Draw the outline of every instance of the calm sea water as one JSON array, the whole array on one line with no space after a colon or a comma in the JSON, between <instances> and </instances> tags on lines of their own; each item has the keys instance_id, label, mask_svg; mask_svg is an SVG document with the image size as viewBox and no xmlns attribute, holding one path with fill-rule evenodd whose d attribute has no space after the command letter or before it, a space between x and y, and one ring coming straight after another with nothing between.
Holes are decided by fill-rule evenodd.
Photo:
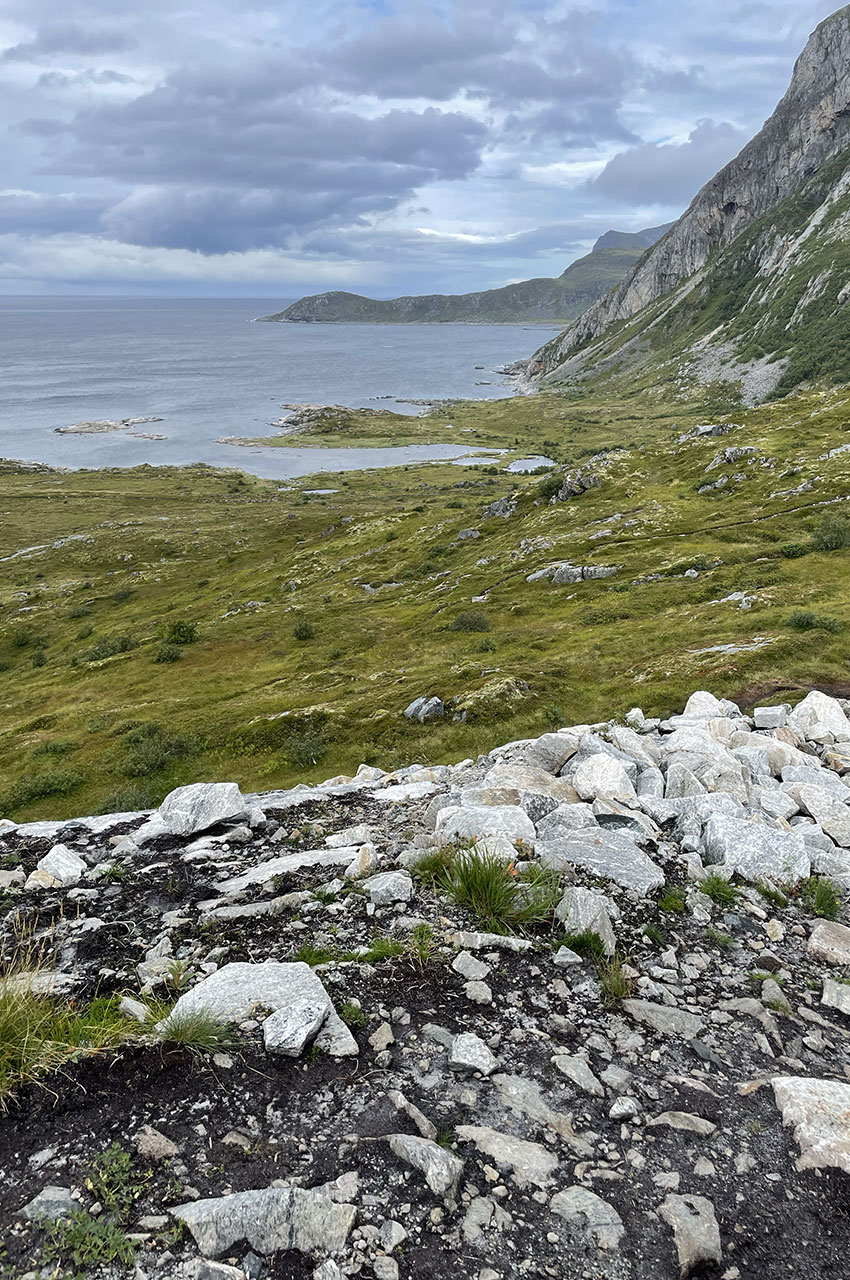
<instances>
[{"instance_id":1,"label":"calm sea water","mask_svg":"<svg viewBox=\"0 0 850 1280\"><path fill-rule=\"evenodd\" d=\"M0 456L72 467L94 467L205 462L282 478L333 470L459 455L451 446L426 446L411 450L372 450L246 449L216 443L219 437L273 435L267 424L283 415L282 404L318 403L418 411L392 398L497 397L512 394L495 369L534 352L553 330L520 326L402 326L253 324L254 318L283 308L287 299L106 299L0 298ZM166 440L142 440L128 434L58 435L53 429L83 420L162 417L163 421L133 429L164 435Z\"/></svg>"}]
</instances>

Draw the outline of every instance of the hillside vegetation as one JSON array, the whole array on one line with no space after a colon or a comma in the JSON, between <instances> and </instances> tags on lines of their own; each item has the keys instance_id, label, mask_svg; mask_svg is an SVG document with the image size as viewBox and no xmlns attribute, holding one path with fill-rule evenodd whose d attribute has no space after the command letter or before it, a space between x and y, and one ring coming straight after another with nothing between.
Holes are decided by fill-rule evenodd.
<instances>
[{"instance_id":1,"label":"hillside vegetation","mask_svg":"<svg viewBox=\"0 0 850 1280\"><path fill-rule=\"evenodd\" d=\"M588 721L641 704L648 713L668 713L697 685L748 701L751 690L796 694L812 686L846 688L850 527L842 513L850 476L847 396L813 393L732 416L720 398L677 412L642 403L544 397L451 405L454 438L508 448L499 465L432 465L313 479L289 487L207 468L63 473L4 464L0 556L1 814L15 819L138 806L157 801L177 782L232 778L254 788L355 770L359 764L455 760L552 723ZM342 415L336 435L325 421L319 441L329 445L392 429L391 415ZM615 569L611 577L559 585L536 572L558 563ZM508 476L501 469L512 457L541 451L559 463L552 475ZM432 693L449 704L446 718L421 725L401 715L413 698ZM446 425L441 416L398 422L426 440ZM578 471L591 487L563 502L555 496ZM691 436L700 422L731 427L723 436ZM513 515L487 515L492 502L516 498ZM317 482L337 493L308 495Z\"/></svg>"},{"instance_id":2,"label":"hillside vegetation","mask_svg":"<svg viewBox=\"0 0 850 1280\"><path fill-rule=\"evenodd\" d=\"M518 282L499 288L458 295L423 295L381 300L341 291L328 292L303 298L281 312L262 318L269 321L404 323L506 323L567 322L577 317L618 283L652 243L667 230L666 226L633 233L609 232L598 241L592 252L570 264L558 278L539 278Z\"/></svg>"}]
</instances>

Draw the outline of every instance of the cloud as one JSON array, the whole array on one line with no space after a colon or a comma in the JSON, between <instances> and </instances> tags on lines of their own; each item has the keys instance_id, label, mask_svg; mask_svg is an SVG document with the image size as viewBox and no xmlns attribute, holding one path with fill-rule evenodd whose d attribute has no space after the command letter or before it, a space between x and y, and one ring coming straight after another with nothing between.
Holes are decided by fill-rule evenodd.
<instances>
[{"instance_id":1,"label":"cloud","mask_svg":"<svg viewBox=\"0 0 850 1280\"><path fill-rule=\"evenodd\" d=\"M53 22L39 29L32 39L7 48L0 56L0 61L35 62L47 60L60 55L80 55L86 57L123 52L137 48L137 40L125 31L118 29L99 29L71 22L57 23Z\"/></svg>"},{"instance_id":2,"label":"cloud","mask_svg":"<svg viewBox=\"0 0 850 1280\"><path fill-rule=\"evenodd\" d=\"M27 190L0 190L0 233L14 232L23 236L66 231L76 232L97 230L101 216L112 202L104 197L90 197L73 193L53 195Z\"/></svg>"},{"instance_id":3,"label":"cloud","mask_svg":"<svg viewBox=\"0 0 850 1280\"><path fill-rule=\"evenodd\" d=\"M656 204L670 206L685 206L708 180L740 150L747 140L748 134L730 123L717 123L703 119L691 132L687 141L680 143L644 143L619 153L607 163L602 171L589 185L591 190L621 204Z\"/></svg>"},{"instance_id":4,"label":"cloud","mask_svg":"<svg viewBox=\"0 0 850 1280\"><path fill-rule=\"evenodd\" d=\"M58 71L45 72L39 75L36 84L37 89L58 90L81 86L129 85L135 82L133 77L117 71L106 69L100 70L88 69L80 72L71 74Z\"/></svg>"}]
</instances>

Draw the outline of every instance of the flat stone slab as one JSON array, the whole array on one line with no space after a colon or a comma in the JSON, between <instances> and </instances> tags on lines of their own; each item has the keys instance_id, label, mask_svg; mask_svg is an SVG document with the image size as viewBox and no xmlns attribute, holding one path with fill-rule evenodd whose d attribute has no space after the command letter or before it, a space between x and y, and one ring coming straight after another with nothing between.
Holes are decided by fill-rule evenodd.
<instances>
[{"instance_id":1,"label":"flat stone slab","mask_svg":"<svg viewBox=\"0 0 850 1280\"><path fill-rule=\"evenodd\" d=\"M355 1205L334 1202L330 1197L318 1191L298 1188L268 1188L236 1193L218 1198L194 1201L169 1210L172 1215L186 1224L202 1253L208 1257L217 1257L243 1238L259 1254L269 1254L279 1251L296 1250L309 1255L342 1251L354 1224L356 1213Z\"/></svg>"},{"instance_id":2,"label":"flat stone slab","mask_svg":"<svg viewBox=\"0 0 850 1280\"><path fill-rule=\"evenodd\" d=\"M708 864L722 864L730 874L738 874L750 881L767 880L782 883L796 883L802 878L808 877L811 871L811 859L801 836L795 832L780 830L751 819L742 819L717 814L708 819L703 837L704 861Z\"/></svg>"},{"instance_id":3,"label":"flat stone slab","mask_svg":"<svg viewBox=\"0 0 850 1280\"><path fill-rule=\"evenodd\" d=\"M348 866L358 855L360 847L352 845L329 849L307 850L270 859L237 876L217 882L215 888L221 894L236 894L253 885L268 883L277 876L289 874L300 870L325 867Z\"/></svg>"},{"instance_id":4,"label":"flat stone slab","mask_svg":"<svg viewBox=\"0 0 850 1280\"><path fill-rule=\"evenodd\" d=\"M624 1010L637 1021L652 1028L661 1034L680 1036L689 1040L698 1035L702 1029L703 1023L699 1017L684 1010L639 999L624 999L623 1004Z\"/></svg>"},{"instance_id":5,"label":"flat stone slab","mask_svg":"<svg viewBox=\"0 0 850 1280\"><path fill-rule=\"evenodd\" d=\"M335 1057L352 1056L359 1052L356 1040L337 1014L329 996L317 974L306 963L268 961L258 964L235 962L224 966L182 995L166 1018L157 1025L158 1032L167 1036L169 1026L195 1013L204 1013L224 1023L243 1021L263 1009L273 1013L301 1004L314 1004L327 1010L327 1016L315 1040L316 1046Z\"/></svg>"},{"instance_id":6,"label":"flat stone slab","mask_svg":"<svg viewBox=\"0 0 850 1280\"><path fill-rule=\"evenodd\" d=\"M537 854L542 866L555 870L575 866L603 879L611 880L623 887L645 896L665 883L664 873L638 846L632 838L620 832L600 828L584 830L550 841L543 837L538 840Z\"/></svg>"},{"instance_id":7,"label":"flat stone slab","mask_svg":"<svg viewBox=\"0 0 850 1280\"><path fill-rule=\"evenodd\" d=\"M472 1142L480 1152L494 1161L497 1166L509 1169L518 1186L534 1185L541 1187L548 1185L558 1165L558 1157L540 1144L524 1140L495 1130L487 1126L459 1125L456 1132L459 1140Z\"/></svg>"},{"instance_id":8,"label":"flat stone slab","mask_svg":"<svg viewBox=\"0 0 850 1280\"><path fill-rule=\"evenodd\" d=\"M597 1247L609 1251L617 1250L626 1231L621 1218L612 1205L585 1187L574 1186L555 1194L550 1203L551 1211L574 1226L592 1237Z\"/></svg>"},{"instance_id":9,"label":"flat stone slab","mask_svg":"<svg viewBox=\"0 0 850 1280\"><path fill-rule=\"evenodd\" d=\"M775 1077L772 1082L776 1104L782 1114L783 1124L794 1127L794 1135L802 1153L797 1161L797 1169L835 1167L850 1175L850 1083L829 1079L815 1079L803 1077Z\"/></svg>"},{"instance_id":10,"label":"flat stone slab","mask_svg":"<svg viewBox=\"0 0 850 1280\"><path fill-rule=\"evenodd\" d=\"M446 844L454 840L475 840L481 837L503 835L513 842L520 839L531 846L535 840L535 825L520 806L490 805L484 806L449 806L439 811L436 820L436 836Z\"/></svg>"}]
</instances>

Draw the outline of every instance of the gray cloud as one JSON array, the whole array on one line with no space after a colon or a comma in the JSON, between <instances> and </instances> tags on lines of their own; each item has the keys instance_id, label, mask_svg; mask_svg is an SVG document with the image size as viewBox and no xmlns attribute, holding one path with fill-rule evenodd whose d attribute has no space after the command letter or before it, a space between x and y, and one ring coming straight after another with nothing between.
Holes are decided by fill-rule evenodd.
<instances>
[{"instance_id":1,"label":"gray cloud","mask_svg":"<svg viewBox=\"0 0 850 1280\"><path fill-rule=\"evenodd\" d=\"M590 185L591 189L621 204L656 204L685 206L705 182L737 153L747 140L747 134L728 122L718 124L708 120L701 120L685 143L645 143L620 153L609 161L601 173Z\"/></svg>"},{"instance_id":2,"label":"gray cloud","mask_svg":"<svg viewBox=\"0 0 850 1280\"><path fill-rule=\"evenodd\" d=\"M101 216L112 202L102 197L93 197L74 194L46 194L30 191L0 190L0 234L13 233L24 235L40 235L64 232L91 233L99 228Z\"/></svg>"},{"instance_id":3,"label":"gray cloud","mask_svg":"<svg viewBox=\"0 0 850 1280\"><path fill-rule=\"evenodd\" d=\"M33 39L7 48L0 57L0 61L38 62L62 55L94 56L128 51L137 48L137 40L125 31L117 29L93 29L86 25L69 22L49 24L39 29Z\"/></svg>"}]
</instances>

